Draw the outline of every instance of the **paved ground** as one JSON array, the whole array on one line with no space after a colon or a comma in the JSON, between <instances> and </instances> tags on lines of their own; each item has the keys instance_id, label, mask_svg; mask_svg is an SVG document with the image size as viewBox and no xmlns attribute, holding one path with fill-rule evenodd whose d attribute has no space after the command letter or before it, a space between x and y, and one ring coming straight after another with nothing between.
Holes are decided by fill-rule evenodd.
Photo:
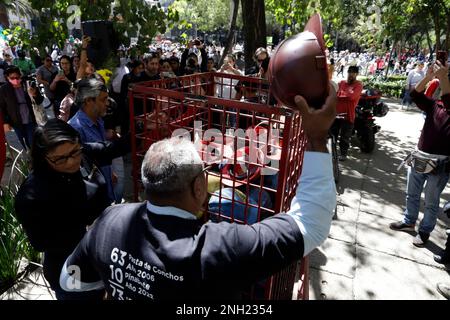
<instances>
[{"instance_id":1,"label":"paved ground","mask_svg":"<svg viewBox=\"0 0 450 320\"><path fill-rule=\"evenodd\" d=\"M390 100L391 112L384 118L376 118L382 129L377 138L377 147L372 155L361 154L357 147L352 147L350 159L342 164L342 177L338 187L338 199L337 218L333 223L329 239L318 249L311 254L310 265L310 299L348 299L352 300L377 299L444 299L435 289L436 282L450 281L450 269L433 261L433 254L440 252L446 242L445 226L450 226L450 222L441 212L436 227L426 248L420 249L412 245L414 234L391 231L388 226L393 221L401 220L405 201L406 169L397 171L397 167L408 151L414 148L417 143L424 119L420 112L400 110L399 105ZM448 185L441 198L441 206L450 199L450 189Z\"/></svg>"},{"instance_id":2,"label":"paved ground","mask_svg":"<svg viewBox=\"0 0 450 320\"><path fill-rule=\"evenodd\" d=\"M357 147L352 148L349 160L342 164L342 175L338 190L339 194L338 199L337 218L333 223L329 239L310 255L310 299L347 299L351 300L380 299L443 299L435 290L436 281L450 281L449 269L434 262L433 255L441 250L445 242L445 226L450 224L447 218L440 214L437 226L426 248L418 249L412 245L413 234L391 231L387 224L401 219L404 202L404 191L406 184L406 170L396 171L398 165L409 150L415 148L423 121L423 117L419 112L400 110L400 106L391 100L391 112L384 118L376 120L383 127L377 138L377 147L372 155L361 154ZM53 299L52 293L47 286L39 269L0 298L1 299ZM450 199L450 188L446 188L443 195L441 204Z\"/></svg>"}]
</instances>

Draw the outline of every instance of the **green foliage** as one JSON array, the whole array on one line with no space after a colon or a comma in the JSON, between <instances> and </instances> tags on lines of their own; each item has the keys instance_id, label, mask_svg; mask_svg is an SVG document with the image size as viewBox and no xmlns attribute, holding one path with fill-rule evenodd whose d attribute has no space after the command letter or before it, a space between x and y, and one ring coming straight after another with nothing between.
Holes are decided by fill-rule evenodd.
<instances>
[{"instance_id":1,"label":"green foliage","mask_svg":"<svg viewBox=\"0 0 450 320\"><path fill-rule=\"evenodd\" d=\"M278 0L268 0L265 2L266 6L266 10L272 13L279 24L288 28L286 32L287 36L301 32L309 18L315 13L320 13L325 23L330 23L337 27L341 25L343 19L347 12L345 12L343 6L345 1L343 0L338 1L326 0L304 1Z\"/></svg>"},{"instance_id":2,"label":"green foliage","mask_svg":"<svg viewBox=\"0 0 450 320\"><path fill-rule=\"evenodd\" d=\"M13 26L12 28L6 29L3 30L3 34L11 47L14 46L18 46L25 49L29 49L30 47L31 39L30 30L27 29L20 26Z\"/></svg>"},{"instance_id":3,"label":"green foliage","mask_svg":"<svg viewBox=\"0 0 450 320\"><path fill-rule=\"evenodd\" d=\"M68 36L67 21L73 16L66 11L70 5L75 5L79 6L81 13L81 21L96 20L108 20L112 21L121 42L128 46L132 37L138 38L138 45L142 48L146 47L151 41L153 37L159 33L164 33L169 25L174 25L179 19L179 14L173 8L169 8L167 13L161 8L160 4L150 6L143 0L75 0L71 1L65 0L30 0L32 7L41 11L40 20L41 24L37 32L38 36L36 42L40 48L52 45L55 41L59 47L63 47Z\"/></svg>"},{"instance_id":4,"label":"green foliage","mask_svg":"<svg viewBox=\"0 0 450 320\"><path fill-rule=\"evenodd\" d=\"M0 188L0 292L14 284L19 276L21 263L24 258L29 261L40 262L40 254L32 248L22 227L17 218L14 205L15 201L15 196L20 185L24 177L28 174L29 166L25 161L18 161L20 153L14 162L12 172L9 180L8 185ZM13 184L12 179L16 170L19 174L19 181Z\"/></svg>"},{"instance_id":5,"label":"green foliage","mask_svg":"<svg viewBox=\"0 0 450 320\"><path fill-rule=\"evenodd\" d=\"M363 83L365 88L371 88L376 89L382 92L383 96L387 97L396 98L401 98L405 86L406 76L388 76L387 78L381 77L361 77L363 76L357 78Z\"/></svg>"},{"instance_id":6,"label":"green foliage","mask_svg":"<svg viewBox=\"0 0 450 320\"><path fill-rule=\"evenodd\" d=\"M195 24L196 28L204 32L211 32L216 30L221 27L225 27L229 24L232 1L228 0L177 0L172 4L171 8L178 11L181 20L185 23L182 27L189 29ZM237 26L242 28L242 15L238 12Z\"/></svg>"}]
</instances>

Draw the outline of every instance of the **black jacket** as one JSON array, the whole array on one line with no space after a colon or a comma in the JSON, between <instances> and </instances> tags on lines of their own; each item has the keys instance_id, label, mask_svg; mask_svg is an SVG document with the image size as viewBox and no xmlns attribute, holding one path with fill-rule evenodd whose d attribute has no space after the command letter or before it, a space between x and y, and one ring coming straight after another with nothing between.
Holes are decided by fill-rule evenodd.
<instances>
[{"instance_id":1,"label":"black jacket","mask_svg":"<svg viewBox=\"0 0 450 320\"><path fill-rule=\"evenodd\" d=\"M118 205L108 208L82 240L68 260L68 266L77 265L80 269L81 282L92 283L102 280L110 296L114 299L138 299L191 301L239 299L248 286L281 270L302 257L304 248L303 237L294 219L286 214L280 214L253 225L230 224L226 222L202 224L202 220L192 220L170 215L170 208L164 215L148 212L145 203ZM258 287L257 294L263 296L263 288ZM114 274L110 275L113 267Z\"/></svg>"},{"instance_id":2,"label":"black jacket","mask_svg":"<svg viewBox=\"0 0 450 320\"><path fill-rule=\"evenodd\" d=\"M83 145L84 157L81 170L74 174L62 174L48 168L42 168L34 171L29 175L21 186L16 196L15 208L18 218L24 229L33 248L44 253L44 274L53 289L59 288L59 276L63 265L66 259L82 238L86 231L86 226L92 224L95 220L110 203L108 196L106 184L98 169L96 183L86 182L87 178L83 174L92 172L94 162L89 159L96 159L96 166L105 165L116 157L124 154L129 144L119 141L115 143L91 143Z\"/></svg>"},{"instance_id":3,"label":"black jacket","mask_svg":"<svg viewBox=\"0 0 450 320\"><path fill-rule=\"evenodd\" d=\"M196 70L191 70L187 64L188 57L189 53L189 48L186 48L182 55L180 65L180 74L183 75L190 74L194 71L199 72L203 72L201 73L207 72L207 63L208 57L205 49L204 48L200 49L200 51L202 59L201 65L195 67Z\"/></svg>"},{"instance_id":4,"label":"black jacket","mask_svg":"<svg viewBox=\"0 0 450 320\"><path fill-rule=\"evenodd\" d=\"M0 87L0 109L3 115L4 123L11 125L13 127L19 128L22 126L22 122L20 114L20 111L15 92L13 86L8 82ZM24 92L32 122L36 123L31 100L28 94L26 89L24 87ZM44 98L38 91L38 95L35 99L36 104L41 104Z\"/></svg>"}]
</instances>

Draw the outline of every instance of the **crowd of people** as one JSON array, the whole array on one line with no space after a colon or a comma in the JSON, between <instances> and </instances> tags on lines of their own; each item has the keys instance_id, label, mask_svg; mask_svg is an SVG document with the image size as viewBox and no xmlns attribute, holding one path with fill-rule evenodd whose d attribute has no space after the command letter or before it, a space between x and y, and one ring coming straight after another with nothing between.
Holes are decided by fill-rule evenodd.
<instances>
[{"instance_id":1,"label":"crowd of people","mask_svg":"<svg viewBox=\"0 0 450 320\"><path fill-rule=\"evenodd\" d=\"M141 173L148 201L138 204L123 204L124 165L122 156L130 152L130 123L128 97L130 86L140 82L172 78L199 73L214 72L267 79L272 48L258 48L254 54L254 65L245 65L241 46L225 56L221 48L193 39L184 47L166 41L150 48L148 52L132 56L126 49L119 51L117 65L110 82L96 72L96 67L87 54L90 38L83 37L80 51L75 53L74 41L68 41L60 54L56 49L39 59L28 58L26 51L3 50L0 62L0 108L5 130L13 129L25 149L30 149L33 170L19 190L16 199L17 214L34 248L44 253L44 274L59 299L102 299L107 291L107 298L164 300L189 296L193 299L236 297L244 287L264 278L306 255L327 238L335 206L336 194L332 176L331 161L325 142L331 129L340 142L340 161L346 161L355 117L355 109L363 89L363 84L357 80L358 75L377 75L392 63L391 74L407 75L407 103L413 102L428 115L414 159L436 161L435 171L420 171L413 161L408 173L407 207L404 220L390 225L393 230L411 230L415 228L423 185L427 182L425 215L413 244L421 247L426 243L436 223L440 195L449 179L448 164L450 153L448 66L433 63L424 68L424 61L431 57L405 54L395 60L366 53L332 52L328 55L330 75L348 77L330 89L330 94L322 110L312 112L302 99L297 100L297 107L303 115L303 125L309 141L298 190L287 215L278 215L251 226L222 223L202 223L199 214L207 195L203 163L192 143L176 138L167 139L152 145L145 155ZM138 293L131 287L115 287L109 284L125 273L126 264L142 267L136 260L148 264L155 273L150 288ZM253 101L259 93L243 89L245 84L231 78L217 94L219 98ZM450 257L450 239L443 254L435 259L448 264ZM335 120L336 111L345 115L344 119ZM40 115L38 105L47 109L44 116ZM77 266L82 271L73 273L72 266ZM76 279L79 287L70 286Z\"/></svg>"}]
</instances>

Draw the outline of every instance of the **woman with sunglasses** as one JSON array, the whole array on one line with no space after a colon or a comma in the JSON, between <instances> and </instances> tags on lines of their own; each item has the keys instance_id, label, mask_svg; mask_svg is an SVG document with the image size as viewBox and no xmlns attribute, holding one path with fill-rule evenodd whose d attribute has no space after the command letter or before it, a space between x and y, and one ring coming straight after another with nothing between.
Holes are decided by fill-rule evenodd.
<instances>
[{"instance_id":1,"label":"woman with sunglasses","mask_svg":"<svg viewBox=\"0 0 450 320\"><path fill-rule=\"evenodd\" d=\"M86 230L110 203L107 192L106 183L98 167L110 163L112 159L122 155L128 151L129 145L127 136L113 143L97 143L81 144L78 132L62 120L56 119L51 119L42 127L38 127L35 132L31 151L32 171L21 186L17 194L15 206L18 218L27 234L30 242L37 251L44 252L44 275L51 287L55 292L57 299L65 300L102 298L103 292L91 291L87 294L69 293L62 290L59 284L59 276L64 262L84 235Z\"/></svg>"}]
</instances>

